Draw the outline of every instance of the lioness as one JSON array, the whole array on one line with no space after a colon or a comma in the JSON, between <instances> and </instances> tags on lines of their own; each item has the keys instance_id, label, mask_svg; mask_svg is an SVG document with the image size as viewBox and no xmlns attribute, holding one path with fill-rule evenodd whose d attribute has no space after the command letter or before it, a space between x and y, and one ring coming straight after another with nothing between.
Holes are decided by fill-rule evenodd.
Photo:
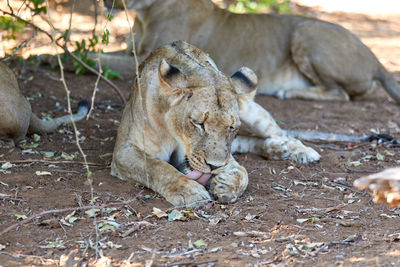
<instances>
[{"instance_id":1,"label":"lioness","mask_svg":"<svg viewBox=\"0 0 400 267\"><path fill-rule=\"evenodd\" d=\"M1 141L0 146L14 146L14 144L24 138L27 133L48 133L53 131L62 124L71 122L70 114L61 117L45 121L40 120L34 113L32 113L30 104L22 94L20 91L17 81L11 69L6 65L0 61L0 139ZM83 119L87 114L90 106L86 100L82 100L78 105L78 110L76 114L73 114L74 122Z\"/></svg>"},{"instance_id":2,"label":"lioness","mask_svg":"<svg viewBox=\"0 0 400 267\"><path fill-rule=\"evenodd\" d=\"M234 152L253 152L268 158L279 159L288 159L304 163L317 161L320 157L317 152L293 138L287 137L267 111L253 101L257 83L257 76L249 69L243 66L230 79L219 71L210 57L199 49L182 41L178 41L155 50L140 66L138 84L133 82L131 94L123 113L116 140L111 167L111 174L121 179L138 182L159 193L175 206L194 206L211 199L210 193L219 202L234 202L244 191L248 182L248 176L244 167L240 166L232 156Z\"/></svg>"},{"instance_id":3,"label":"lioness","mask_svg":"<svg viewBox=\"0 0 400 267\"><path fill-rule=\"evenodd\" d=\"M195 45L210 55L225 73L232 73L244 64L255 71L259 79L259 88L258 93L276 96L280 98L296 98L326 100L346 100L369 93L374 87L375 81L379 81L394 100L400 104L400 88L394 77L385 69L370 50L352 33L340 26L315 19L292 15L262 14L234 14L219 8L210 0L125 0L129 8L136 9L135 27L134 28L137 53L142 60L152 51L158 47L176 40L183 40ZM104 55L104 63L126 75L132 75L132 60L115 54L111 56ZM116 0L115 6L121 8L122 0ZM131 54L132 48L128 47L127 52ZM106 4L115 0L105 0Z\"/></svg>"}]
</instances>

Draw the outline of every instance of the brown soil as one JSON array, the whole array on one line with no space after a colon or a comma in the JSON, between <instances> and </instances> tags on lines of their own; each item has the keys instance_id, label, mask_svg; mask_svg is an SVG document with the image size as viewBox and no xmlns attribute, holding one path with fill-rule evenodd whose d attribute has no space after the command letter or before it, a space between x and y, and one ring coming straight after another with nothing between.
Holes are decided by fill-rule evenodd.
<instances>
[{"instance_id":1,"label":"brown soil","mask_svg":"<svg viewBox=\"0 0 400 267\"><path fill-rule=\"evenodd\" d=\"M83 148L91 165L96 205L125 201L131 202L103 210L95 217L99 229L98 261L94 247L96 236L95 220L83 211L76 211L73 222L65 218L71 211L46 214L9 231L0 238L0 266L61 265L66 262L68 254L76 252L75 259L82 264L95 263L99 266L163 266L175 263L190 265L206 262L204 266L286 265L307 266L400 266L400 245L399 210L373 203L369 193L355 189L352 185L356 178L400 163L399 147L387 147L381 144L369 143L356 146L352 144L309 144L321 153L322 159L316 164L302 165L284 161L271 161L248 153L234 156L249 172L250 182L246 192L235 204L225 205L214 203L204 208L192 210L198 217L188 216L185 221L168 221L167 217L159 218L152 213L154 207L169 213L174 209L157 194L140 186L119 180L111 176L109 166L115 137L123 106L110 87L100 81L96 97L94 113L88 121L78 123ZM71 127L65 127L53 134L45 135L37 142L28 136L26 144L37 143L37 147L30 149L34 152L56 152L55 156L46 159L44 154L27 154L29 146L12 149L0 149L0 161L15 164L0 174L0 232L18 221L17 215L29 216L43 211L90 205L90 189L82 159L78 152ZM398 137L400 131L399 108L379 87L372 95L352 102L328 102L293 100L281 100L264 96L257 97L257 101L270 111L283 128L328 131L349 134L367 134L373 131L391 134ZM399 16L385 19L375 19L364 15L323 13L313 10L313 15L344 25L360 35L388 68L394 71L400 69L400 50L396 42L386 42L387 38L400 39ZM43 68L35 69L19 69L18 81L24 94L32 99L32 107L36 114L58 116L65 113L66 97L58 72ZM74 105L82 97L90 100L96 77L91 75L78 76L68 73L66 77ZM115 81L127 97L129 93L129 81ZM63 153L76 156L72 164L63 158L56 158ZM36 175L38 171L49 171L51 176ZM205 245L196 247L198 240L203 240Z\"/></svg>"}]
</instances>

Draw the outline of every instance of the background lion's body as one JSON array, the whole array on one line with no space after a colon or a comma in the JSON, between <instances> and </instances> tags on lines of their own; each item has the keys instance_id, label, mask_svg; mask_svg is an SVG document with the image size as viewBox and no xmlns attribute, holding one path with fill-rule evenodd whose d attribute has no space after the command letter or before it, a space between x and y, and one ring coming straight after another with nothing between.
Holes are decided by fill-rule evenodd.
<instances>
[{"instance_id":1,"label":"background lion's body","mask_svg":"<svg viewBox=\"0 0 400 267\"><path fill-rule=\"evenodd\" d=\"M296 98L330 100L346 100L369 93L375 87L375 81L379 81L396 101L400 101L400 89L392 75L382 66L370 50L352 33L340 26L315 19L292 15L264 14L234 14L217 7L209 0L144 0L128 2L128 7L138 8L134 27L137 54L141 60L158 47L176 40L183 40L195 45L210 55L215 61L218 67L226 73L232 73L241 66L247 66L254 70L259 78L259 88L258 93L272 95L282 98ZM132 75L134 68L131 63L117 60L113 63L107 60L107 64L127 75ZM133 47L128 47L127 52L131 52ZM105 56L105 60L110 58Z\"/></svg>"},{"instance_id":2,"label":"background lion's body","mask_svg":"<svg viewBox=\"0 0 400 267\"><path fill-rule=\"evenodd\" d=\"M29 124L31 117L31 107L29 103L19 90L18 84L13 72L4 63L0 63L0 99L2 100L0 104L0 138L10 138L17 141L24 137L28 130Z\"/></svg>"},{"instance_id":3,"label":"background lion's body","mask_svg":"<svg viewBox=\"0 0 400 267\"><path fill-rule=\"evenodd\" d=\"M60 125L66 123L70 123L72 118L76 121L83 119L86 115L89 108L86 100L80 102L78 106L78 110L76 114L68 115L45 121L40 120L33 112L32 114L31 106L27 99L21 93L16 79L12 70L5 64L0 62L0 140L12 140L12 142L17 142L24 138L27 133L48 133L53 131Z\"/></svg>"}]
</instances>

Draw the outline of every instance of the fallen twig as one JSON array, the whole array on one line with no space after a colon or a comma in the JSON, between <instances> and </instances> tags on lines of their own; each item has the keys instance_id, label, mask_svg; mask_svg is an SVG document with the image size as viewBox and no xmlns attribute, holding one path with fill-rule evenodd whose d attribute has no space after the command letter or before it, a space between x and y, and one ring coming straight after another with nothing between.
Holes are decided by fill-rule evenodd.
<instances>
[{"instance_id":1,"label":"fallen twig","mask_svg":"<svg viewBox=\"0 0 400 267\"><path fill-rule=\"evenodd\" d=\"M15 161L4 160L0 161L0 163L4 163L9 162L12 164L29 163L34 163L39 162L39 163L58 164L80 164L84 165L86 164L85 162L77 161L53 161L37 159L28 159L26 160L13 160ZM103 164L95 163L91 162L87 162L88 165L97 166L104 166Z\"/></svg>"},{"instance_id":2,"label":"fallen twig","mask_svg":"<svg viewBox=\"0 0 400 267\"><path fill-rule=\"evenodd\" d=\"M107 204L101 205L93 205L78 207L73 207L61 209L47 210L34 214L23 220L8 227L0 232L0 236L8 232L13 229L21 226L33 220L33 219L41 217L47 214L58 213L87 210L92 209L101 209L113 206L122 206L131 203L137 199L135 198L133 199L128 201L120 202L115 202Z\"/></svg>"},{"instance_id":3,"label":"fallen twig","mask_svg":"<svg viewBox=\"0 0 400 267\"><path fill-rule=\"evenodd\" d=\"M218 261L218 259L215 259L206 261L198 262L179 262L173 263L166 265L163 266L165 267L169 267L182 265L193 266L197 266L205 264L214 263Z\"/></svg>"},{"instance_id":4,"label":"fallen twig","mask_svg":"<svg viewBox=\"0 0 400 267\"><path fill-rule=\"evenodd\" d=\"M326 252L330 246L339 245L345 245L354 246L355 244L355 242L349 241L330 241L321 247L315 250L314 253L322 252Z\"/></svg>"},{"instance_id":5,"label":"fallen twig","mask_svg":"<svg viewBox=\"0 0 400 267\"><path fill-rule=\"evenodd\" d=\"M128 230L121 234L121 238L122 236L123 238L128 236L132 233L140 229L141 226L155 226L155 224L152 224L146 221L141 221L137 222L131 222L130 224L134 226L128 229Z\"/></svg>"},{"instance_id":6,"label":"fallen twig","mask_svg":"<svg viewBox=\"0 0 400 267\"><path fill-rule=\"evenodd\" d=\"M27 201L19 198L13 197L6 195L0 193L0 199L9 200L18 201L25 202Z\"/></svg>"},{"instance_id":7,"label":"fallen twig","mask_svg":"<svg viewBox=\"0 0 400 267\"><path fill-rule=\"evenodd\" d=\"M0 255L7 255L14 258L35 258L41 260L42 262L46 262L48 261L54 263L55 265L57 261L39 256L33 255L17 254L7 253L9 252L0 251Z\"/></svg>"},{"instance_id":8,"label":"fallen twig","mask_svg":"<svg viewBox=\"0 0 400 267\"><path fill-rule=\"evenodd\" d=\"M240 232L233 232L233 235L241 237L263 237L267 236L267 233L256 231L244 232L238 231Z\"/></svg>"}]
</instances>

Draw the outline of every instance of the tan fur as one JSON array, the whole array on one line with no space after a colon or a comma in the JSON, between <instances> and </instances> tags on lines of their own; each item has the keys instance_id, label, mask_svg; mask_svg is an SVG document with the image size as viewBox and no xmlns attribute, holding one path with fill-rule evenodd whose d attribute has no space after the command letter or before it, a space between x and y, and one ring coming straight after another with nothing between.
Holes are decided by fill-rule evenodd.
<instances>
[{"instance_id":1,"label":"tan fur","mask_svg":"<svg viewBox=\"0 0 400 267\"><path fill-rule=\"evenodd\" d=\"M373 88L375 81L380 81L395 101L400 102L400 88L393 76L383 67L369 49L354 35L340 26L315 19L292 15L262 14L234 14L219 8L209 0L126 0L128 7L136 9L135 31L136 50L141 60L158 47L176 40L184 40L208 52L224 73L232 73L243 65L252 68L259 78L259 88L258 93L272 95L282 98L297 98L327 100L346 100L369 93ZM114 55L104 55L107 64L129 76L134 74L133 60L128 58L111 59ZM116 1L116 5L121 7L121 1ZM131 54L132 48L128 47L127 52Z\"/></svg>"},{"instance_id":2,"label":"tan fur","mask_svg":"<svg viewBox=\"0 0 400 267\"><path fill-rule=\"evenodd\" d=\"M354 181L354 186L360 189L368 189L373 192L374 199L373 197L374 202L379 203L386 203L391 208L400 207L400 167L393 167L380 172L366 176L361 177Z\"/></svg>"},{"instance_id":3,"label":"tan fur","mask_svg":"<svg viewBox=\"0 0 400 267\"><path fill-rule=\"evenodd\" d=\"M0 138L3 142L0 146L14 146L14 142L17 142L24 138L27 133L45 133L52 132L56 128L63 123L68 123L71 121L69 115L51 120L47 121L42 121L33 113L32 113L30 104L22 94L20 91L17 81L11 69L5 64L0 62ZM81 109L73 117L75 121L77 121L85 117L87 113L87 108L86 106Z\"/></svg>"},{"instance_id":4,"label":"tan fur","mask_svg":"<svg viewBox=\"0 0 400 267\"><path fill-rule=\"evenodd\" d=\"M124 110L116 141L111 168L111 174L125 180L132 180L140 183L159 193L174 205L199 205L210 200L212 195L219 202L234 202L244 191L248 182L248 176L246 170L236 162L230 153L236 151L238 146L242 146L244 152L258 152L265 157L288 158L305 163L319 160L319 155L313 150L304 146L297 140L286 137L268 113L253 101L257 77L249 68L242 68L230 78L218 70L212 60L199 49L184 42L178 41L155 50L140 66L139 75L139 87L135 81L132 88L131 96ZM186 157L192 169L213 175L206 187L186 177L176 169ZM263 143L261 148L254 149L254 142L243 143L237 138L233 141L242 123L252 130L252 135ZM254 123L253 116L260 117L264 123ZM272 149L268 144L277 140ZM248 112L259 112L253 115ZM268 152L270 148L275 151Z\"/></svg>"}]
</instances>

